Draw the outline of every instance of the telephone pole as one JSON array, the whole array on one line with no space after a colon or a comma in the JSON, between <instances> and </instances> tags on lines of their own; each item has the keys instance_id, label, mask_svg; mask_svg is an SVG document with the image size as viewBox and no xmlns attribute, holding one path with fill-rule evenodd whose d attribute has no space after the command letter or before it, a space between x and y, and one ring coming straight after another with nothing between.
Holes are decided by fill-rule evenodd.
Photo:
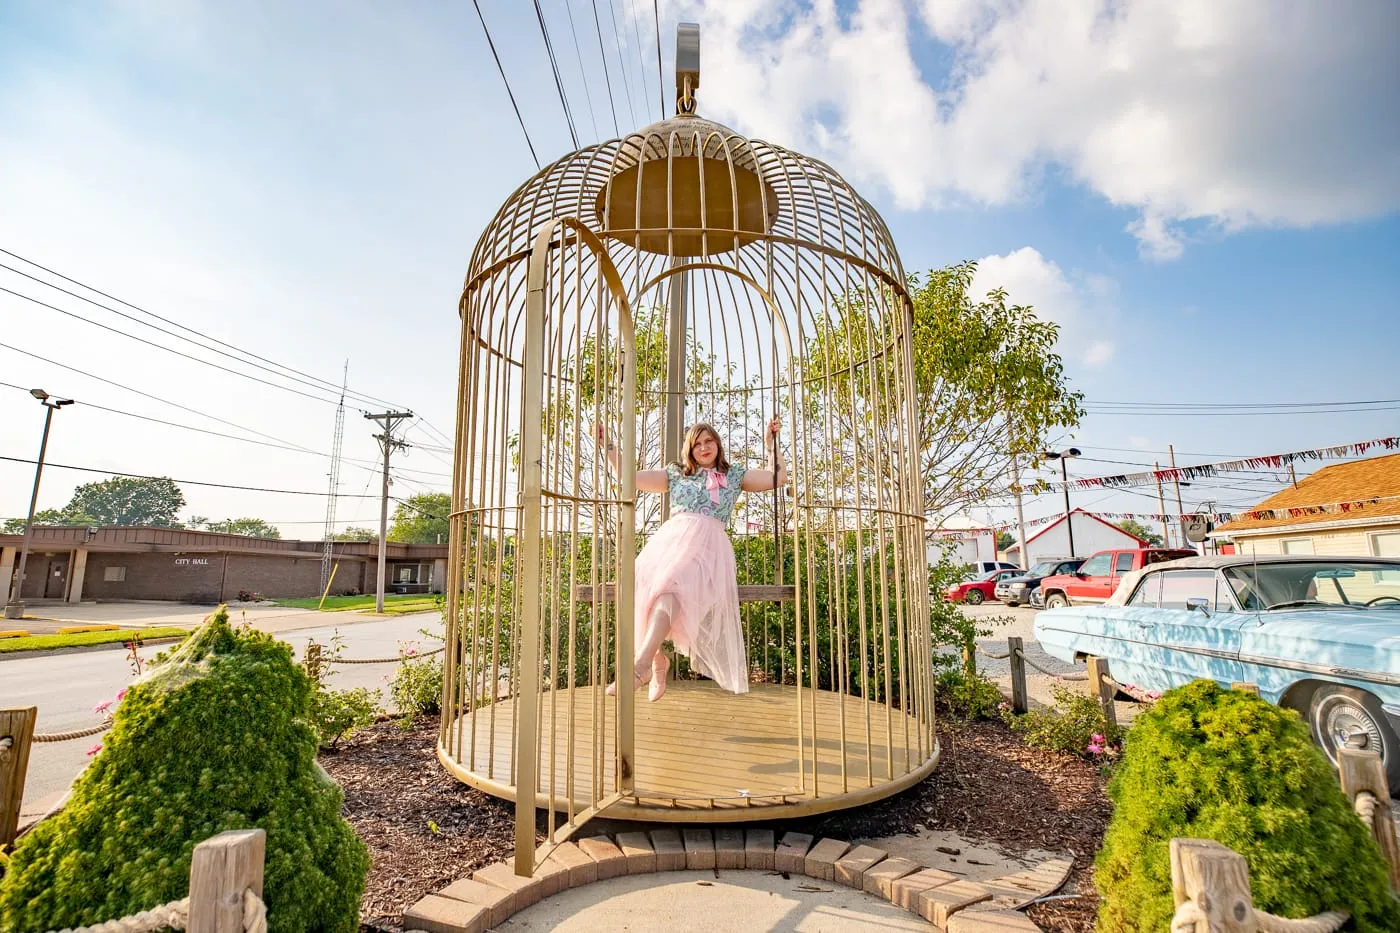
<instances>
[{"instance_id":1,"label":"telephone pole","mask_svg":"<svg viewBox=\"0 0 1400 933\"><path fill-rule=\"evenodd\" d=\"M1026 533L1023 506L1022 486L1021 488L1018 457L1013 453L1011 460L1013 475L1013 488L1015 496L1015 502L1020 563L1023 570L1028 570L1030 566L1026 543Z\"/></svg>"},{"instance_id":2,"label":"telephone pole","mask_svg":"<svg viewBox=\"0 0 1400 933\"><path fill-rule=\"evenodd\" d=\"M379 542L376 599L376 612L383 614L386 578L387 532L390 454L394 450L406 450L410 445L394 436L394 430L403 421L413 417L412 411L400 412L392 411L378 414L364 413L364 418L380 423L383 427L383 433L374 435L381 447L383 456L382 479L381 515Z\"/></svg>"},{"instance_id":3,"label":"telephone pole","mask_svg":"<svg viewBox=\"0 0 1400 933\"><path fill-rule=\"evenodd\" d=\"M1163 534L1163 547L1171 547L1171 537L1169 531L1163 489L1160 476L1155 476ZM1160 463L1154 462L1154 473L1160 473Z\"/></svg>"},{"instance_id":4,"label":"telephone pole","mask_svg":"<svg viewBox=\"0 0 1400 933\"><path fill-rule=\"evenodd\" d=\"M1169 461L1173 474L1173 483L1176 502L1178 509L1176 525L1180 539L1180 546L1184 548L1187 544L1182 527L1184 512L1181 496L1179 479L1176 473L1176 464L1173 445L1169 444Z\"/></svg>"}]
</instances>

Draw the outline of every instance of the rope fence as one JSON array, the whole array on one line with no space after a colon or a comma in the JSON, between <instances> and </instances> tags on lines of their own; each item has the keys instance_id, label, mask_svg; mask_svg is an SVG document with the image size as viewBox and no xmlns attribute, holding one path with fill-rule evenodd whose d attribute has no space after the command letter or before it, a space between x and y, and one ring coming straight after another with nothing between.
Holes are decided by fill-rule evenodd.
<instances>
[{"instance_id":1,"label":"rope fence","mask_svg":"<svg viewBox=\"0 0 1400 933\"><path fill-rule=\"evenodd\" d=\"M375 658L343 658L321 655L324 663L353 665L358 664L370 664L393 663L433 656L444 652L445 646L427 651L401 654L394 656Z\"/></svg>"},{"instance_id":2,"label":"rope fence","mask_svg":"<svg viewBox=\"0 0 1400 933\"><path fill-rule=\"evenodd\" d=\"M33 733L32 741L38 743L52 743L68 741L88 737L102 733L110 729L113 722L109 719L101 724L86 729L48 733Z\"/></svg>"},{"instance_id":3,"label":"rope fence","mask_svg":"<svg viewBox=\"0 0 1400 933\"><path fill-rule=\"evenodd\" d=\"M1334 933L1348 921L1350 915L1341 911L1328 911L1308 918L1296 919L1284 918L1256 908L1253 903L1247 862L1243 856L1214 840L1175 838L1170 841L1170 858L1173 893L1177 907L1170 926L1171 933L1213 933L1217 931L1256 929L1264 933Z\"/></svg>"},{"instance_id":4,"label":"rope fence","mask_svg":"<svg viewBox=\"0 0 1400 933\"><path fill-rule=\"evenodd\" d=\"M163 929L195 930L201 933L267 933L267 910L262 898L266 837L262 829L223 832L198 844L193 851L190 872L190 894L184 898L124 917L82 927L66 928L52 933L153 933Z\"/></svg>"}]
</instances>

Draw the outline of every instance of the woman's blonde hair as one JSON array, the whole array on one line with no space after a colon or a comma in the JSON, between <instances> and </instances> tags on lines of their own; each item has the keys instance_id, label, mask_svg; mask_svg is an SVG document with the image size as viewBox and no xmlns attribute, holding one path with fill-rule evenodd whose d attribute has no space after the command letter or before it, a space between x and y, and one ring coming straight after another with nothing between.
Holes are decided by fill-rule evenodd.
<instances>
[{"instance_id":1,"label":"woman's blonde hair","mask_svg":"<svg viewBox=\"0 0 1400 933\"><path fill-rule=\"evenodd\" d=\"M718 450L713 469L726 474L731 466L725 456L723 444L717 431L708 423L701 422L693 425L688 429L683 440L680 461L677 465L685 476L693 475L701 468L693 456L693 447L703 433L708 432L714 439Z\"/></svg>"}]
</instances>

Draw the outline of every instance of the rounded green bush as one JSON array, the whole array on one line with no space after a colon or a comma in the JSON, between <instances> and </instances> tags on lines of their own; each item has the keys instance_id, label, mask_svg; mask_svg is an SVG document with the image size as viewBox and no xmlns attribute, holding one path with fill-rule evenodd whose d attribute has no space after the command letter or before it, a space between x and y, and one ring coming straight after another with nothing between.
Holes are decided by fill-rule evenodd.
<instances>
[{"instance_id":1,"label":"rounded green bush","mask_svg":"<svg viewBox=\"0 0 1400 933\"><path fill-rule=\"evenodd\" d=\"M271 932L318 931L353 933L358 927L358 909L369 865L368 851L339 813L344 795L316 764L317 736L305 718L311 689L308 676L293 661L289 647L258 631L232 629L222 606L209 622L126 692L100 753L78 780L66 808L19 841L0 885L0 929L22 933L88 925L142 911L188 895L191 854L196 844L225 830L263 828L267 835L264 894Z\"/></svg>"},{"instance_id":2,"label":"rounded green bush","mask_svg":"<svg viewBox=\"0 0 1400 933\"><path fill-rule=\"evenodd\" d=\"M1116 808L1096 862L1096 884L1102 898L1098 921L1100 933L1166 933L1174 912L1168 843L1174 836L1213 839L1246 857L1255 906L1283 917L1302 918L1328 910L1345 910L1353 916L1357 931L1400 931L1400 904L1389 893L1386 870L1378 849L1344 797L1327 759L1310 741L1308 731L1297 715L1244 692L1222 690L1212 682L1198 681L1169 692L1136 719L1128 735L1123 760L1108 788Z\"/></svg>"}]
</instances>

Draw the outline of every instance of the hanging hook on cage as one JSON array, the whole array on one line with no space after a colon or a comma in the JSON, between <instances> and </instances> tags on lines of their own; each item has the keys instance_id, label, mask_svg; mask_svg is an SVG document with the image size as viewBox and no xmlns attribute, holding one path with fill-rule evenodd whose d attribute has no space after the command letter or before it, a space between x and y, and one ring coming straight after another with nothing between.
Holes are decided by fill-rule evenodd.
<instances>
[{"instance_id":1,"label":"hanging hook on cage","mask_svg":"<svg viewBox=\"0 0 1400 933\"><path fill-rule=\"evenodd\" d=\"M700 40L699 25L694 23L679 23L677 27L676 62L677 114L693 114L697 108L693 92L700 87Z\"/></svg>"}]
</instances>

